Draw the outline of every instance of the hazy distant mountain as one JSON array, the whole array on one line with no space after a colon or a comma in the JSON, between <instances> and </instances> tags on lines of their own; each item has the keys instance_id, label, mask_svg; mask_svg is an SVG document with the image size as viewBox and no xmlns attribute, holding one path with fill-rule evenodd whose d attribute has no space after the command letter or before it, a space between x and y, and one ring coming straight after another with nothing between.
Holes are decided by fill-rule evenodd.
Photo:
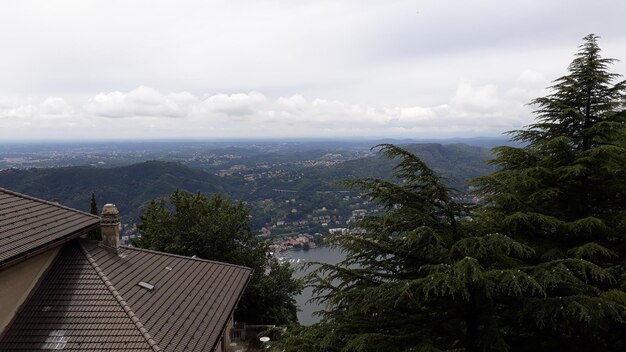
<instances>
[{"instance_id":1,"label":"hazy distant mountain","mask_svg":"<svg viewBox=\"0 0 626 352\"><path fill-rule=\"evenodd\" d=\"M485 162L493 158L490 150L482 147L459 144L444 145L436 143L427 144L411 144L402 146L417 155L434 170L447 179L448 184L463 191L467 189L467 181L495 170ZM367 177L386 178L391 177L392 169L395 165L396 161L380 157L372 157L353 160L328 168L319 170L318 178L323 180Z\"/></svg>"},{"instance_id":2,"label":"hazy distant mountain","mask_svg":"<svg viewBox=\"0 0 626 352\"><path fill-rule=\"evenodd\" d=\"M319 190L345 190L339 182L346 179L367 177L390 178L395 161L379 157L367 157L322 167L302 167L288 172L285 177L263 178L249 183L240 175L218 177L211 173L173 162L149 161L121 167L105 168L86 166L77 167L37 168L24 170L14 169L0 171L0 186L47 200L58 199L62 204L88 211L91 193L95 192L100 206L107 202L115 203L128 221L138 219L148 201L155 198L167 196L178 188L193 192L213 193L220 192L239 200L252 201L277 198L276 188L300 192L298 199L305 203L315 203L321 200L327 201L330 196L312 197ZM490 149L462 144L443 145L435 143L403 145L407 149L421 157L429 166L447 179L447 183L460 190L467 190L467 180L489 173L494 169L485 162L491 158ZM271 155L272 161L292 160L296 157L291 154L285 156ZM267 162L266 155L259 155L257 163ZM320 204L308 204L304 207L315 207ZM300 157L310 158L309 153Z\"/></svg>"}]
</instances>

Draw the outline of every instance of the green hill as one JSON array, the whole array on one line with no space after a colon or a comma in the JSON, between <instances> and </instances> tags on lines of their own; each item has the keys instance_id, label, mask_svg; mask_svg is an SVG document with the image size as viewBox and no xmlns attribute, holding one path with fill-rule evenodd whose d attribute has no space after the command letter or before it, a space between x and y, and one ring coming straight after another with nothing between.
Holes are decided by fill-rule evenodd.
<instances>
[{"instance_id":1,"label":"green hill","mask_svg":"<svg viewBox=\"0 0 626 352\"><path fill-rule=\"evenodd\" d=\"M434 170L444 177L449 185L462 191L466 191L468 186L468 180L493 172L494 168L486 163L492 156L490 150L486 148L461 144L444 145L436 143L427 144L413 144L402 146L420 157ZM392 169L397 161L375 156L375 157L357 159L329 167L319 168L314 168L307 170L307 176L301 181L303 189L310 190L316 187L324 187L334 189L339 189L338 181L351 178L363 178L368 177L388 179L392 177Z\"/></svg>"},{"instance_id":2,"label":"green hill","mask_svg":"<svg viewBox=\"0 0 626 352\"><path fill-rule=\"evenodd\" d=\"M149 161L128 166L115 168L77 167L51 168L21 170L13 169L0 171L0 187L6 188L33 196L48 200L56 199L61 203L68 206L88 211L91 193L95 191L100 207L105 203L115 203L123 214L130 220L138 219L146 203L152 199L169 195L178 188L193 192L214 193L218 192L229 193L229 187L225 186L221 179L211 174L198 170L192 169L177 163L156 161Z\"/></svg>"},{"instance_id":3,"label":"green hill","mask_svg":"<svg viewBox=\"0 0 626 352\"><path fill-rule=\"evenodd\" d=\"M174 162L150 161L116 168L80 167L36 168L26 170L12 169L0 171L0 186L47 200L58 199L62 204L79 209L89 210L91 192L95 192L100 206L106 203L116 203L126 222L133 222L138 220L147 202L152 199L167 196L178 188L192 192L213 193L220 192L235 199L253 202L263 199L273 199L279 202L297 198L301 210L311 210L323 205L342 208L341 194L325 194L318 191L345 190L340 181L351 178L375 177L380 178L390 178L395 161L374 156L352 160L331 166L317 167L293 167L286 177L264 178L248 183L240 176L218 177L210 173ZM492 157L487 148L459 144L445 145L430 143L405 145L404 147L420 156L429 166L447 179L450 185L462 191L467 189L467 180L486 174L494 169L484 162ZM284 210L275 209L261 217L261 210L253 208L253 225L259 227L271 219L276 220ZM279 194L275 189L297 191L297 193ZM254 162L267 162L265 156L258 156Z\"/></svg>"}]
</instances>

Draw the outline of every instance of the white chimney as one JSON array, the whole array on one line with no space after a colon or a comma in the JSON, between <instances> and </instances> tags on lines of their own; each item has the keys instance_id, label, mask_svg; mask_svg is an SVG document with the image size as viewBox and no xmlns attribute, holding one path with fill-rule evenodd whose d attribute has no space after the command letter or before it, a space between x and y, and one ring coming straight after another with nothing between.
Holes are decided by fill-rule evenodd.
<instances>
[{"instance_id":1,"label":"white chimney","mask_svg":"<svg viewBox=\"0 0 626 352\"><path fill-rule=\"evenodd\" d=\"M113 251L117 252L119 247L120 220L119 216L119 212L114 204L106 204L103 208L101 216L101 222L100 222L102 241L102 246Z\"/></svg>"}]
</instances>

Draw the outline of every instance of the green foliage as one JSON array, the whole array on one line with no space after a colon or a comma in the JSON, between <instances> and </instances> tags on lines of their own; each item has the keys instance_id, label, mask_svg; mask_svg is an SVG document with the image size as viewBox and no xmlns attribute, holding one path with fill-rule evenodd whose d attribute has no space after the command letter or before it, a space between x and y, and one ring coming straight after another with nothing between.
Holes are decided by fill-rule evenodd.
<instances>
[{"instance_id":1,"label":"green foliage","mask_svg":"<svg viewBox=\"0 0 626 352\"><path fill-rule=\"evenodd\" d=\"M547 96L535 99L537 121L526 129L511 132L514 139L525 144L523 148L503 147L493 149L497 157L491 162L500 169L489 175L478 178L475 183L484 203L477 224L483 231L504 233L530 246L538 254L529 261L531 275L544 287L546 298L525 298L520 306L523 317L515 328L524 334L516 339L524 342L527 350L554 348L573 350L623 350L625 340L615 332L624 328L625 304L623 293L626 255L623 222L626 204L626 82L619 80L619 75L608 72L608 66L616 60L601 58L596 35L588 35L569 68L569 74L556 80Z\"/></svg>"},{"instance_id":2,"label":"green foliage","mask_svg":"<svg viewBox=\"0 0 626 352\"><path fill-rule=\"evenodd\" d=\"M225 193L233 192L231 186L216 176L199 170L191 169L178 163L155 161L148 161L127 166L112 168L82 167L66 167L22 170L12 169L0 171L0 186L44 199L58 198L61 204L88 211L91 196L94 192L102 203L115 203L121 213L121 217L125 223L137 222L150 200L167 196L177 189L182 189L192 192L202 192L206 194Z\"/></svg>"},{"instance_id":3,"label":"green foliage","mask_svg":"<svg viewBox=\"0 0 626 352\"><path fill-rule=\"evenodd\" d=\"M420 158L406 150L392 145L380 145L381 150L386 157L399 160L393 171L398 183L377 179L357 179L348 183L387 208L383 215L366 218L356 226L365 230L361 235L344 234L333 237L332 243L346 251L346 259L337 265L321 264L308 278L317 297L328 309L319 312L322 321L310 327L290 329L278 343L278 348L288 351L423 351L507 349L499 312L523 297L543 297L546 290L533 275L532 268L522 267L523 260L535 254L532 249L506 236L498 234L476 235L458 220L469 214L467 206L457 201L456 192L447 186Z\"/></svg>"},{"instance_id":4,"label":"green foliage","mask_svg":"<svg viewBox=\"0 0 626 352\"><path fill-rule=\"evenodd\" d=\"M469 179L484 175L495 169L486 163L492 156L488 149L464 144L452 144L444 145L436 143L422 143L402 146L407 151L417 156L426 163L440 176L444 177L447 185L460 189L466 189ZM310 171L312 180L324 180L328 183L344 179L356 179L372 177L389 180L393 175L392 169L394 165L393 161L388 158L372 157L374 158L364 158L348 161L331 167L314 169Z\"/></svg>"},{"instance_id":5,"label":"green foliage","mask_svg":"<svg viewBox=\"0 0 626 352\"><path fill-rule=\"evenodd\" d=\"M90 208L90 214L97 215L98 215L98 208L95 193L92 193L91 197Z\"/></svg>"},{"instance_id":6,"label":"green foliage","mask_svg":"<svg viewBox=\"0 0 626 352\"><path fill-rule=\"evenodd\" d=\"M201 193L194 194L178 190L169 197L169 203L162 199L150 201L139 226L141 237L135 244L140 247L188 256L196 255L200 258L230 263L249 267L254 270L246 291L239 304L236 316L238 320L250 323L279 324L292 323L296 321L296 307L294 297L301 289L301 283L292 278L293 270L286 264L282 265L267 256L267 244L251 234L249 228L249 211L241 202L235 203L219 195L215 195L209 198Z\"/></svg>"},{"instance_id":7,"label":"green foliage","mask_svg":"<svg viewBox=\"0 0 626 352\"><path fill-rule=\"evenodd\" d=\"M368 196L385 206L388 211L382 216L366 218L358 225L366 231L360 236L339 235L333 242L347 252L347 260L337 265L321 264L309 281L329 309L321 312L321 323L288 331L277 347L290 351L307 344L307 351L408 351L425 350L608 351L624 350L626 342L622 336L626 317L625 269L626 181L626 83L606 69L614 60L601 58L596 35L588 35L569 68L569 74L556 80L549 95L534 100L538 120L526 129L511 133L524 147L495 147L493 164L499 170L476 180L477 195L484 200L471 221L458 221L468 218L468 210L421 160L407 151L390 145L382 145L384 155L401 160L394 170L400 183L368 178L350 182Z\"/></svg>"},{"instance_id":8,"label":"green foliage","mask_svg":"<svg viewBox=\"0 0 626 352\"><path fill-rule=\"evenodd\" d=\"M97 215L99 216L98 208L95 193L91 193L90 210L90 214ZM101 232L100 229L96 229L87 234L87 238L98 241L102 240Z\"/></svg>"},{"instance_id":9,"label":"green foliage","mask_svg":"<svg viewBox=\"0 0 626 352\"><path fill-rule=\"evenodd\" d=\"M298 214L291 214L288 209L258 205L251 206L251 226L255 231L279 219L285 218L289 221L302 220L315 209L321 206L338 210L337 215L349 216L352 210L342 199L345 195L341 193L319 193L320 190L343 190L339 182L346 178L369 177L375 176L384 179L390 179L392 163L386 158L371 157L356 159L330 166L316 167L284 166L284 163L298 160L315 159L329 151L321 150L314 153L266 154L248 156L250 166L263 162L283 164L279 167L291 169L298 177L287 176L261 179L248 183L240 176L217 177L213 174L172 162L152 161L114 168L85 167L61 167L23 170L13 169L0 171L0 186L44 199L58 198L62 204L84 210L94 191L104 202L116 204L125 223L137 222L150 200L167 196L177 189L208 194L223 193L252 204L261 199L273 199L276 203L295 198L298 205ZM466 190L467 180L490 172L493 168L485 163L491 156L489 149L461 144L444 145L433 143L407 145L407 149L423 158L439 174L446 177L447 184ZM277 193L272 189L288 189L299 192L285 195ZM221 150L225 153L246 153L246 149ZM225 169L234 165L229 163L218 167ZM188 159L188 165L198 166ZM319 228L308 232L323 231ZM237 158L237 163L244 162Z\"/></svg>"}]
</instances>

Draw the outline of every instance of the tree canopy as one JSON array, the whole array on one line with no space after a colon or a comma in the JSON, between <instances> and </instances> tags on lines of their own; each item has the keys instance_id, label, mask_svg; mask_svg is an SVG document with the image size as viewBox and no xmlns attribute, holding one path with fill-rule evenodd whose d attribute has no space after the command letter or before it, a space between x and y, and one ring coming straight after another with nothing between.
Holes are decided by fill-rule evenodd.
<instances>
[{"instance_id":1,"label":"tree canopy","mask_svg":"<svg viewBox=\"0 0 626 352\"><path fill-rule=\"evenodd\" d=\"M415 351L461 350L476 351L491 348L507 349L499 316L500 307L525 296L542 297L545 288L528 273L518 269L522 260L533 255L533 249L499 233L473 234L460 221L469 215L469 208L457 200L456 192L443 184L442 180L417 157L404 149L391 145L380 145L384 154L400 160L394 170L398 183L377 179L358 179L349 183L386 207L384 214L367 217L356 225L365 231L358 235L343 234L333 238L332 243L346 251L346 259L337 265L321 264L309 279L320 301L328 308L321 312L321 321L310 327L292 329L281 339L279 348L288 351Z\"/></svg>"},{"instance_id":2,"label":"tree canopy","mask_svg":"<svg viewBox=\"0 0 626 352\"><path fill-rule=\"evenodd\" d=\"M188 256L195 255L203 259L215 260L249 267L254 270L253 274L236 312L236 319L250 323L283 324L296 322L296 308L294 296L301 291L301 283L292 277L293 270L286 264L280 264L274 259L269 257L267 244L251 234L249 227L249 211L242 202L236 203L219 195L208 197L200 193L194 194L178 190L169 197L169 203L162 199L151 201L142 217L139 227L141 237L135 244L140 247Z\"/></svg>"},{"instance_id":3,"label":"tree canopy","mask_svg":"<svg viewBox=\"0 0 626 352\"><path fill-rule=\"evenodd\" d=\"M276 346L285 351L543 351L622 351L626 345L621 333L626 326L626 272L624 267L626 226L626 84L607 68L614 60L601 57L596 35L585 37L566 75L556 80L547 96L535 99L536 122L525 129L511 132L513 139L522 143L523 147L497 147L492 163L498 170L475 181L481 201L476 209L470 209L414 154L393 145L380 146L388 157L400 159L395 171L398 183L375 179L362 179L350 182L365 194L386 207L386 213L368 217L356 225L365 231L359 235L338 235L331 242L346 252L347 258L337 265L321 264L308 281L327 308L321 312L321 321L313 326L289 328Z\"/></svg>"},{"instance_id":4,"label":"tree canopy","mask_svg":"<svg viewBox=\"0 0 626 352\"><path fill-rule=\"evenodd\" d=\"M99 216L100 215L98 209L95 193L92 192L90 200L90 214ZM87 234L87 238L100 241L102 238L100 229L96 229L91 231Z\"/></svg>"},{"instance_id":5,"label":"tree canopy","mask_svg":"<svg viewBox=\"0 0 626 352\"><path fill-rule=\"evenodd\" d=\"M608 67L616 60L601 57L596 35L588 35L568 68L569 74L555 80L547 96L535 99L532 103L536 108L536 122L523 130L510 132L515 140L525 143L523 148L501 147L495 149L496 157L492 162L500 170L475 181L485 205L479 221L490 231L502 231L532 247L537 253L531 261L538 268L549 263L585 263L603 273L601 277L585 276L583 280L549 285L544 299L526 301L527 321L523 328L528 336L541 336L541 346L570 344L570 350L596 348L601 345L603 350L624 349L623 340L610 335L616 324L622 324L625 314L624 282L626 249L626 83L620 79L620 75L608 72ZM549 328L543 332L536 330L545 326Z\"/></svg>"}]
</instances>

